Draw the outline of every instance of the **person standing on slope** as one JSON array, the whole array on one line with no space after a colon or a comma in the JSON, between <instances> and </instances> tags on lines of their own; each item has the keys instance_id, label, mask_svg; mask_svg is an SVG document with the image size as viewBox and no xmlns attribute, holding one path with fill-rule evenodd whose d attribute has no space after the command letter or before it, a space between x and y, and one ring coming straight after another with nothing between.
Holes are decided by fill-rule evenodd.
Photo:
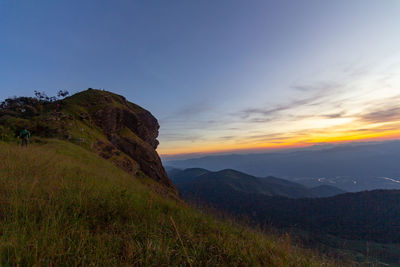
<instances>
[{"instance_id":1,"label":"person standing on slope","mask_svg":"<svg viewBox=\"0 0 400 267\"><path fill-rule=\"evenodd\" d=\"M23 146L27 147L29 143L29 139L31 136L30 132L25 128L20 132L19 137L21 138L22 142L22 146Z\"/></svg>"}]
</instances>

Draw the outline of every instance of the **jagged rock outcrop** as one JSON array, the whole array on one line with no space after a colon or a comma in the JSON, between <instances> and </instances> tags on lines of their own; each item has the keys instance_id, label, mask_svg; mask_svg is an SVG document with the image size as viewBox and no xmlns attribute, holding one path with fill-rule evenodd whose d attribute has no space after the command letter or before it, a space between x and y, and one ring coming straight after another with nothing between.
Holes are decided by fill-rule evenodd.
<instances>
[{"instance_id":1,"label":"jagged rock outcrop","mask_svg":"<svg viewBox=\"0 0 400 267\"><path fill-rule=\"evenodd\" d=\"M151 178L171 189L176 190L174 186L168 177L163 167L156 149L159 143L157 139L158 135L159 125L155 117L148 111L128 101L124 97L109 92L92 89L79 93L65 100L67 110L69 104L77 103L88 111L88 117L92 123L99 127L110 144L103 145L107 142L96 140L94 147L100 148L99 154L107 158L111 153L118 154L120 150L130 158L124 157L120 160L113 160L117 165L127 171L135 173L139 170Z\"/></svg>"},{"instance_id":2,"label":"jagged rock outcrop","mask_svg":"<svg viewBox=\"0 0 400 267\"><path fill-rule=\"evenodd\" d=\"M26 127L31 130L34 136L51 137L66 139L84 146L111 161L119 167L132 174L138 176L142 173L154 180L161 186L156 191L166 190L170 193L177 195L177 191L165 172L156 149L159 144L157 140L159 125L155 117L148 111L128 101L122 96L101 90L89 89L60 101L49 103L43 103L34 99L32 101L41 108L41 112L36 111L30 115L26 111L21 113L22 107L18 107L18 111L4 110L4 118L0 118L6 125L15 120L18 124L11 129L16 132L22 127Z\"/></svg>"}]
</instances>

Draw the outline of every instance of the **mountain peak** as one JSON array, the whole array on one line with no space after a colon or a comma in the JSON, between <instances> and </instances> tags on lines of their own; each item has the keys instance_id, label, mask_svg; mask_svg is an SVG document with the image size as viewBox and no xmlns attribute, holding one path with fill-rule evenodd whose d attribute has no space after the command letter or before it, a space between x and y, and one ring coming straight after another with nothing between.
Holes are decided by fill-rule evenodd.
<instances>
[{"instance_id":1,"label":"mountain peak","mask_svg":"<svg viewBox=\"0 0 400 267\"><path fill-rule=\"evenodd\" d=\"M216 172L215 171L215 175L220 176L229 176L231 178L243 179L250 178L254 178L254 176L249 175L245 173L232 169L223 169L223 170Z\"/></svg>"},{"instance_id":2,"label":"mountain peak","mask_svg":"<svg viewBox=\"0 0 400 267\"><path fill-rule=\"evenodd\" d=\"M28 128L35 138L56 138L70 141L86 148L111 161L119 167L136 176L142 174L153 179L163 186L159 189L177 196L177 191L165 172L160 159L156 151L159 125L157 119L148 111L133 103L127 101L125 97L107 91L90 88L62 100L52 102L39 100L35 98L20 98L19 106L8 106L0 110L0 125L7 131L15 134L22 128Z\"/></svg>"}]
</instances>

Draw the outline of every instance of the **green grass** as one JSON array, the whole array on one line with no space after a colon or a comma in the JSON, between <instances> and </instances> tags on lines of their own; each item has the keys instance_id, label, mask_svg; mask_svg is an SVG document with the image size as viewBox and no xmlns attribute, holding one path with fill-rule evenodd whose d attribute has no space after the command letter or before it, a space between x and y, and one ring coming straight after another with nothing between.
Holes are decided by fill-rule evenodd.
<instances>
[{"instance_id":1,"label":"green grass","mask_svg":"<svg viewBox=\"0 0 400 267\"><path fill-rule=\"evenodd\" d=\"M222 222L193 209L182 203L162 198L145 185L150 179L132 177L104 159L72 143L50 139L46 144L34 144L27 148L22 148L12 144L0 143L0 265L6 266L191 266L337 266L311 251L300 249L292 245L289 238L268 234L226 221Z\"/></svg>"}]
</instances>

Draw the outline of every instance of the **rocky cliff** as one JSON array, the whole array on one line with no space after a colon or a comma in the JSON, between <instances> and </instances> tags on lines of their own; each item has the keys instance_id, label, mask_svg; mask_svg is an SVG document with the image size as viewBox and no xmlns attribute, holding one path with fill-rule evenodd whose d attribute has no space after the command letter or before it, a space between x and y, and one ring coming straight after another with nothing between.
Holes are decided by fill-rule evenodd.
<instances>
[{"instance_id":1,"label":"rocky cliff","mask_svg":"<svg viewBox=\"0 0 400 267\"><path fill-rule=\"evenodd\" d=\"M136 176L146 175L160 184L159 191L165 189L176 196L177 191L165 172L160 159L156 151L158 144L157 140L159 125L155 117L148 111L128 101L122 96L105 91L92 89L88 89L65 99L55 102L47 103L27 98L17 105L4 108L0 110L0 123L3 127L0 131L7 131L17 133L19 129L26 127L31 130L34 136L51 137L66 139L92 150L104 158L108 159L124 170ZM29 111L34 110L28 113L25 106L29 106Z\"/></svg>"}]
</instances>

